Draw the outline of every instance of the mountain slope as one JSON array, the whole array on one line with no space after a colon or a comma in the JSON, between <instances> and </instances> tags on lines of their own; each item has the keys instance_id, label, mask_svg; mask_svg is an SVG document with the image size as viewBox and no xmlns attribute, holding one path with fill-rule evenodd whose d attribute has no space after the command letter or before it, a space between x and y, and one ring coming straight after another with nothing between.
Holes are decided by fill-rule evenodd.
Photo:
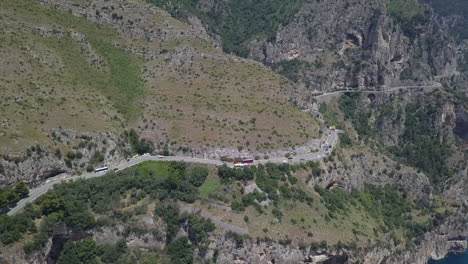
<instances>
[{"instance_id":1,"label":"mountain slope","mask_svg":"<svg viewBox=\"0 0 468 264\"><path fill-rule=\"evenodd\" d=\"M465 61L460 50L464 49L463 39L466 34L464 27L466 23L466 4L462 1L455 1L448 5L441 1L395 0L382 0L335 1L331 3L324 1L294 1L286 8L281 1L209 1L176 1L154 0L149 1L171 12L174 16L182 19L191 15L197 16L203 21L210 32L219 36L225 50L260 61L294 81L305 85L310 92L335 90L352 88L357 89L372 88L381 89L406 83L425 83L444 78L459 77Z\"/></svg>"},{"instance_id":2,"label":"mountain slope","mask_svg":"<svg viewBox=\"0 0 468 264\"><path fill-rule=\"evenodd\" d=\"M64 154L71 150L86 152L76 139L82 135L92 136L104 133L117 147L126 143L119 138L124 130L135 128L140 135L154 142L157 149L163 149L164 145L185 150L218 147L252 150L269 150L300 145L318 136L318 124L313 118L299 110L289 99L294 98L295 85L257 63L224 54L199 26L186 24L172 18L164 12L141 1L39 1L22 0L0 2L1 12L1 74L0 85L2 92L0 134L0 153L22 157L31 146L38 146L50 153L59 151ZM112 149L96 140L100 150L107 156ZM59 134L66 130L67 135L61 142Z\"/></svg>"}]
</instances>

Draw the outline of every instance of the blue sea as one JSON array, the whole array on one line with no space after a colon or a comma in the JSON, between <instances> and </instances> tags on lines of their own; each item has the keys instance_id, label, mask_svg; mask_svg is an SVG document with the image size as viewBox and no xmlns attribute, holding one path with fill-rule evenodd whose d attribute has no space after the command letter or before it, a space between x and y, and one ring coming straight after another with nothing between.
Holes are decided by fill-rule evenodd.
<instances>
[{"instance_id":1,"label":"blue sea","mask_svg":"<svg viewBox=\"0 0 468 264\"><path fill-rule=\"evenodd\" d=\"M447 255L444 259L436 261L432 260L427 263L430 264L468 264L468 250L461 254L455 254L451 253Z\"/></svg>"}]
</instances>

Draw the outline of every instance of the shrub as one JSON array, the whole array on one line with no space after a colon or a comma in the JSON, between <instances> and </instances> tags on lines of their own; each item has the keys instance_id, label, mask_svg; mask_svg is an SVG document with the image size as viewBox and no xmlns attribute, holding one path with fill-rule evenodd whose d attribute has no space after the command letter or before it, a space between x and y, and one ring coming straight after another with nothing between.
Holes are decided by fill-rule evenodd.
<instances>
[{"instance_id":1,"label":"shrub","mask_svg":"<svg viewBox=\"0 0 468 264\"><path fill-rule=\"evenodd\" d=\"M34 223L31 218L28 217L24 214L21 214L13 216L4 215L0 216L0 241L4 244L10 244L19 240L20 240L27 231L35 231L35 227Z\"/></svg>"},{"instance_id":2,"label":"shrub","mask_svg":"<svg viewBox=\"0 0 468 264\"><path fill-rule=\"evenodd\" d=\"M202 186L206 179L209 173L208 168L205 166L196 166L192 168L189 173L189 182L195 186L198 187Z\"/></svg>"},{"instance_id":3,"label":"shrub","mask_svg":"<svg viewBox=\"0 0 468 264\"><path fill-rule=\"evenodd\" d=\"M80 241L75 242L71 241L67 241L64 246L63 250L60 255L58 259L58 263L96 263L96 260L98 252L98 248L94 240L90 238L85 239Z\"/></svg>"},{"instance_id":4,"label":"shrub","mask_svg":"<svg viewBox=\"0 0 468 264\"><path fill-rule=\"evenodd\" d=\"M171 263L178 264L189 264L193 263L193 256L194 250L193 245L189 242L188 237L183 236L185 237L181 237L174 241L170 243L167 247L167 251L170 256L171 260Z\"/></svg>"},{"instance_id":5,"label":"shrub","mask_svg":"<svg viewBox=\"0 0 468 264\"><path fill-rule=\"evenodd\" d=\"M277 208L273 208L272 213L274 217L281 221L283 216L282 212L278 209Z\"/></svg>"},{"instance_id":6,"label":"shrub","mask_svg":"<svg viewBox=\"0 0 468 264\"><path fill-rule=\"evenodd\" d=\"M71 160L75 159L76 156L74 152L70 151L66 154L66 157Z\"/></svg>"},{"instance_id":7,"label":"shrub","mask_svg":"<svg viewBox=\"0 0 468 264\"><path fill-rule=\"evenodd\" d=\"M127 138L133 149L133 151L139 154L150 153L153 151L153 146L151 142L145 139L140 139L135 130L131 129L129 132L125 131L124 134ZM165 153L164 155L168 154L169 153Z\"/></svg>"}]
</instances>

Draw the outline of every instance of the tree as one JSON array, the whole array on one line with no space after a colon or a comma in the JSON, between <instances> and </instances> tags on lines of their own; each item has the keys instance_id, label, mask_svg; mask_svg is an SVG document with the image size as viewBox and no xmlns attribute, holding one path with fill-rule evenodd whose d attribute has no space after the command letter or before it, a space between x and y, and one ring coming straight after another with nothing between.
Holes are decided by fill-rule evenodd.
<instances>
[{"instance_id":1,"label":"tree","mask_svg":"<svg viewBox=\"0 0 468 264\"><path fill-rule=\"evenodd\" d=\"M207 233L214 231L216 227L215 226L213 222L209 219L200 218L193 214L192 214L188 216L188 227L189 225L188 231L190 239L196 245L198 245L203 241L208 239L208 235Z\"/></svg>"},{"instance_id":2,"label":"tree","mask_svg":"<svg viewBox=\"0 0 468 264\"><path fill-rule=\"evenodd\" d=\"M177 189L175 196L175 198L188 203L194 203L196 199L198 194L198 190L192 185L190 183L183 181L185 182L180 183L180 184Z\"/></svg>"},{"instance_id":3,"label":"tree","mask_svg":"<svg viewBox=\"0 0 468 264\"><path fill-rule=\"evenodd\" d=\"M71 227L78 228L84 230L93 228L96 224L96 222L85 204L80 201L67 201L65 204L65 213L64 220L67 225Z\"/></svg>"},{"instance_id":4,"label":"tree","mask_svg":"<svg viewBox=\"0 0 468 264\"><path fill-rule=\"evenodd\" d=\"M76 156L74 152L70 151L69 151L66 156L69 160L71 160L75 159Z\"/></svg>"},{"instance_id":5,"label":"tree","mask_svg":"<svg viewBox=\"0 0 468 264\"><path fill-rule=\"evenodd\" d=\"M81 264L85 263L88 264L98 263L97 258L98 249L95 241L90 238L85 239L80 241L75 242L71 241L67 241L64 246L64 248L58 259L58 264Z\"/></svg>"},{"instance_id":6,"label":"tree","mask_svg":"<svg viewBox=\"0 0 468 264\"><path fill-rule=\"evenodd\" d=\"M65 203L63 199L59 198L57 194L53 192L44 195L40 204L42 212L46 216L52 213L57 212L63 211L65 208Z\"/></svg>"},{"instance_id":7,"label":"tree","mask_svg":"<svg viewBox=\"0 0 468 264\"><path fill-rule=\"evenodd\" d=\"M192 168L189 175L189 182L195 186L198 187L202 186L206 179L209 173L208 168L205 166L197 166L193 168Z\"/></svg>"},{"instance_id":8,"label":"tree","mask_svg":"<svg viewBox=\"0 0 468 264\"><path fill-rule=\"evenodd\" d=\"M14 203L18 201L20 199L18 194L12 189L8 189L4 194L8 203L9 204Z\"/></svg>"},{"instance_id":9,"label":"tree","mask_svg":"<svg viewBox=\"0 0 468 264\"><path fill-rule=\"evenodd\" d=\"M10 216L4 215L0 216L0 241L4 244L9 244L14 242L20 240L27 231L35 231L35 227L34 222L30 218L23 214L18 214L20 215Z\"/></svg>"},{"instance_id":10,"label":"tree","mask_svg":"<svg viewBox=\"0 0 468 264\"><path fill-rule=\"evenodd\" d=\"M101 249L102 254L101 255L101 260L105 263L117 263L117 262L121 256L127 253L128 248L126 243L125 240L120 240L114 245L103 245Z\"/></svg>"},{"instance_id":11,"label":"tree","mask_svg":"<svg viewBox=\"0 0 468 264\"><path fill-rule=\"evenodd\" d=\"M141 155L141 154L148 153L152 152L153 148L153 146L151 142L145 139L140 139L138 135L134 129L129 130L131 131L125 133L129 140L130 144L131 144L134 151L135 152Z\"/></svg>"},{"instance_id":12,"label":"tree","mask_svg":"<svg viewBox=\"0 0 468 264\"><path fill-rule=\"evenodd\" d=\"M174 204L168 204L166 205L161 205L157 207L156 206L155 213L167 224L166 233L166 240L169 241L175 236L179 228L179 216L180 212L178 207Z\"/></svg>"},{"instance_id":13,"label":"tree","mask_svg":"<svg viewBox=\"0 0 468 264\"><path fill-rule=\"evenodd\" d=\"M149 255L145 257L141 262L141 264L157 264L159 263L156 258L157 257L151 256L153 255Z\"/></svg>"},{"instance_id":14,"label":"tree","mask_svg":"<svg viewBox=\"0 0 468 264\"><path fill-rule=\"evenodd\" d=\"M193 245L189 243L188 237L184 236L172 242L168 245L168 254L170 255L171 259L171 263L176 264L189 264L193 263L193 254L194 250Z\"/></svg>"},{"instance_id":15,"label":"tree","mask_svg":"<svg viewBox=\"0 0 468 264\"><path fill-rule=\"evenodd\" d=\"M226 166L228 165L223 165L219 167L218 168L218 176L222 179L230 179L234 177L235 175L235 170L228 167Z\"/></svg>"},{"instance_id":16,"label":"tree","mask_svg":"<svg viewBox=\"0 0 468 264\"><path fill-rule=\"evenodd\" d=\"M5 207L9 204L7 199L5 198L7 197L1 196L0 197L0 209Z\"/></svg>"},{"instance_id":17,"label":"tree","mask_svg":"<svg viewBox=\"0 0 468 264\"><path fill-rule=\"evenodd\" d=\"M19 197L23 197L29 194L29 187L25 182L21 181L22 182L18 182L15 187L15 191L18 195Z\"/></svg>"}]
</instances>

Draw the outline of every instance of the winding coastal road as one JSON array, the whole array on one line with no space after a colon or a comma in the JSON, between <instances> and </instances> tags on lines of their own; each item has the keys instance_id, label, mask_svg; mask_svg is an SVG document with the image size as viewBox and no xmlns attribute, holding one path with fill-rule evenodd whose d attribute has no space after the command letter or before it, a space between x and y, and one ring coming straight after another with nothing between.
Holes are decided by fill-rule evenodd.
<instances>
[{"instance_id":1,"label":"winding coastal road","mask_svg":"<svg viewBox=\"0 0 468 264\"><path fill-rule=\"evenodd\" d=\"M332 92L326 93L319 95L313 97L318 99L322 98L337 95L345 93L382 93L393 92L397 91L401 89L405 90L412 89L435 89L442 88L442 84L436 82L432 85L418 86L400 86L382 90L343 90Z\"/></svg>"},{"instance_id":2,"label":"winding coastal road","mask_svg":"<svg viewBox=\"0 0 468 264\"><path fill-rule=\"evenodd\" d=\"M265 160L258 160L254 161L253 165L272 163L301 163L309 161L318 161L328 156L327 153L330 153L335 147L338 142L338 133L341 131L334 131L328 130L326 133L326 137L322 145L322 148L317 152L312 152L294 156L290 159L282 157L276 157ZM67 176L66 174L62 174L49 179L43 184L37 187L31 189L28 196L20 201L8 211L7 215L13 215L19 212L29 203L31 203L41 196L43 195L53 188L55 184L67 181L74 181L80 179L88 179L102 176L106 173L92 173L86 173L76 176ZM197 163L209 165L220 166L224 164L233 167L232 163L226 164L228 163L215 159L208 159L183 156L168 156L164 157L158 156L140 156L140 157L123 162L116 166L109 168L110 170L117 169L119 171L136 165L145 161L175 161L191 163Z\"/></svg>"},{"instance_id":3,"label":"winding coastal road","mask_svg":"<svg viewBox=\"0 0 468 264\"><path fill-rule=\"evenodd\" d=\"M28 197L21 200L12 208L8 211L7 215L14 215L20 211L29 203L31 203L44 194L51 190L55 184L65 181L72 181L80 179L88 179L105 175L105 173L91 173L85 173L81 175L69 177L65 173L49 179L42 185L31 189ZM291 163L300 163L310 161L316 161L324 159L335 147L338 141L338 135L339 131L327 131L327 136L322 145L322 148L317 152L312 152L300 155L294 156L289 160L283 157L274 157L267 160L256 160L253 165L269 163L282 163L286 162ZM122 170L133 166L145 161L153 161L157 160L162 161L177 161L191 163L197 163L218 166L225 164L233 168L233 164L228 164L222 161L215 159L208 159L183 156L168 156L163 158L156 156L142 156L137 158L126 161L110 169ZM439 83L434 83L433 85L419 86L404 86L394 87L383 90L344 90L321 94L313 97L319 99L347 93L381 93L394 92L403 89L437 89L443 86Z\"/></svg>"}]
</instances>

